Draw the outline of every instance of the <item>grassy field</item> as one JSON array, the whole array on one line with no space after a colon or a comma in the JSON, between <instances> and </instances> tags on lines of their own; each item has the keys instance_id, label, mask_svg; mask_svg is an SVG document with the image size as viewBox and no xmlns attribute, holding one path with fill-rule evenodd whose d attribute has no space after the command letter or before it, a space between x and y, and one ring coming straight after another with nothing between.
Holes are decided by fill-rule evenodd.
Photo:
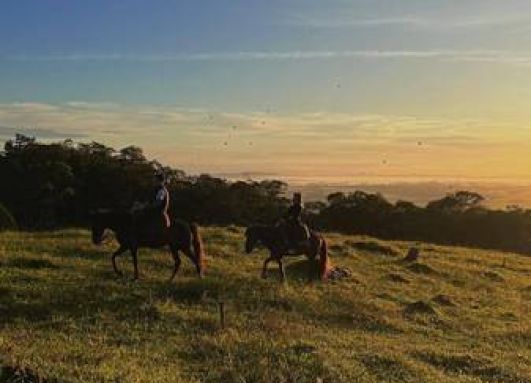
<instances>
[{"instance_id":1,"label":"grassy field","mask_svg":"<svg viewBox=\"0 0 531 383\"><path fill-rule=\"evenodd\" d=\"M140 254L141 281L133 282L130 257L126 256L119 261L127 277L119 278L113 274L110 263L113 243L98 248L91 244L88 231L70 230L46 233L0 233L0 364L4 365L0 380L9 381L10 367L25 368L44 378L70 382L383 382L531 382L531 331L530 326L531 258L513 254L418 244L422 255L418 262L408 263L401 261L411 243L377 241L371 238L328 235L334 265L350 269L353 276L337 281L307 283L304 260L296 258L287 261L287 283L281 284L276 266L272 264L268 280L259 278L265 252L243 255L242 231L237 228L204 228L203 233L209 257L207 275L203 280L197 279L191 264L186 259L175 283L168 283L172 262L166 251L142 250ZM220 327L219 301L226 307L226 326Z\"/></svg>"}]
</instances>

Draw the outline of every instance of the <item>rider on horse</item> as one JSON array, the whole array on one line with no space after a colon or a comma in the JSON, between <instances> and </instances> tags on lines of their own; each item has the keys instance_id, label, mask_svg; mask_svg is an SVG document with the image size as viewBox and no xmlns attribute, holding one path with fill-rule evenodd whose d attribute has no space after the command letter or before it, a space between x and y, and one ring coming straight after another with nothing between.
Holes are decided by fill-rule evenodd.
<instances>
[{"instance_id":1,"label":"rider on horse","mask_svg":"<svg viewBox=\"0 0 531 383\"><path fill-rule=\"evenodd\" d=\"M155 200L153 204L153 208L157 214L157 217L160 217L161 221L167 229L170 225L170 220L168 212L169 206L170 197L169 192L166 186L166 179L163 173L159 173L155 176L157 184L155 196Z\"/></svg>"},{"instance_id":2,"label":"rider on horse","mask_svg":"<svg viewBox=\"0 0 531 383\"><path fill-rule=\"evenodd\" d=\"M161 173L157 173L155 176L155 182L156 186L153 195L153 199L147 203L143 204L137 203L132 207L131 211L133 219L133 227L136 232L143 235L149 235L164 232L170 227L170 220L168 212L170 197L168 190L166 187L166 177Z\"/></svg>"},{"instance_id":3,"label":"rider on horse","mask_svg":"<svg viewBox=\"0 0 531 383\"><path fill-rule=\"evenodd\" d=\"M303 223L302 218L303 207L302 206L302 197L301 193L294 193L293 196L292 203L285 215L283 216L284 222L282 226L284 233L284 235L288 249L296 249L303 245L303 246L307 245L310 236L308 227Z\"/></svg>"}]
</instances>

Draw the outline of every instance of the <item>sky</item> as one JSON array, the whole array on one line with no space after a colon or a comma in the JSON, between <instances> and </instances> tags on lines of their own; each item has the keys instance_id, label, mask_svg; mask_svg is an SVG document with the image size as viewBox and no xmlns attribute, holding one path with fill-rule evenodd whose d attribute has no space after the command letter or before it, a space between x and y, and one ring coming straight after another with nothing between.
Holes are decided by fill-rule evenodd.
<instances>
[{"instance_id":1,"label":"sky","mask_svg":"<svg viewBox=\"0 0 531 383\"><path fill-rule=\"evenodd\" d=\"M118 148L130 145L142 146L150 157L192 173L206 172L231 176L248 174L317 180L331 178L358 181L362 179L475 179L531 181L531 2L522 0L234 0L9 0L0 2L0 141L20 132L53 142L69 137L82 142L94 140Z\"/></svg>"}]
</instances>

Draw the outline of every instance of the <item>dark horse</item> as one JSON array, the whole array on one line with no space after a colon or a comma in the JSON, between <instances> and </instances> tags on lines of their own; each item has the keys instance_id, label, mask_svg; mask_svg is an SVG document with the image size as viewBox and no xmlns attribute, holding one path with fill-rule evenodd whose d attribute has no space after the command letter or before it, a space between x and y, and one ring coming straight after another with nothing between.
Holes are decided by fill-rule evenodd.
<instances>
[{"instance_id":1,"label":"dark horse","mask_svg":"<svg viewBox=\"0 0 531 383\"><path fill-rule=\"evenodd\" d=\"M267 266L269 262L274 261L278 263L282 280L285 280L285 272L282 260L283 256L305 255L312 261L319 257L318 263L319 277L322 280L326 280L329 265L327 244L323 236L316 232L310 230L310 238L306 246L301 246L299 249L292 251L287 247L284 234L281 227L275 226L252 226L246 229L245 235L246 239L245 248L246 253L250 254L258 244L261 244L269 250L270 255L263 264L262 277L266 279Z\"/></svg>"},{"instance_id":2,"label":"dark horse","mask_svg":"<svg viewBox=\"0 0 531 383\"><path fill-rule=\"evenodd\" d=\"M156 233L152 232L146 233L139 233L138 230L134 230L133 217L131 213L126 211L110 210L96 212L92 214L92 240L94 244L101 244L104 238L104 233L106 229L112 230L119 244L119 248L112 254L112 263L114 271L119 275L122 275L116 265L116 257L129 250L132 254L134 270L134 278L138 279L138 271L137 252L139 247L160 248L168 245L174 260L174 269L169 281L173 280L179 269L181 262L179 251L182 251L195 265L198 275L202 278L204 270L203 260L204 258L203 245L197 224L188 224L179 220L173 220L170 227L165 233L158 229Z\"/></svg>"}]
</instances>

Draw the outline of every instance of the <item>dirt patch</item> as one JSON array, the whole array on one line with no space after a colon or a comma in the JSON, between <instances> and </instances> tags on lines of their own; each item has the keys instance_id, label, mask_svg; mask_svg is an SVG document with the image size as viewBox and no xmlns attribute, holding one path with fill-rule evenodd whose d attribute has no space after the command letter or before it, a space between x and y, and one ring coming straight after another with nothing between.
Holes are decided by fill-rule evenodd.
<instances>
[{"instance_id":1,"label":"dirt patch","mask_svg":"<svg viewBox=\"0 0 531 383\"><path fill-rule=\"evenodd\" d=\"M450 297L446 295L445 295L440 294L432 298L432 301L438 304L438 305L451 307L455 306L455 305Z\"/></svg>"},{"instance_id":2,"label":"dirt patch","mask_svg":"<svg viewBox=\"0 0 531 383\"><path fill-rule=\"evenodd\" d=\"M347 241L346 244L350 247L361 251L365 251L375 253L377 253L389 256L397 256L401 253L395 248L375 241Z\"/></svg>"},{"instance_id":3,"label":"dirt patch","mask_svg":"<svg viewBox=\"0 0 531 383\"><path fill-rule=\"evenodd\" d=\"M390 281L397 283L405 283L407 284L411 282L400 274L392 273L391 273L387 275L386 279L387 279Z\"/></svg>"},{"instance_id":4,"label":"dirt patch","mask_svg":"<svg viewBox=\"0 0 531 383\"><path fill-rule=\"evenodd\" d=\"M438 273L434 270L434 269L427 265L421 263L415 262L406 267L410 270L415 273L420 274L434 275Z\"/></svg>"},{"instance_id":5,"label":"dirt patch","mask_svg":"<svg viewBox=\"0 0 531 383\"><path fill-rule=\"evenodd\" d=\"M407 305L404 309L403 313L407 316L419 315L438 316L437 312L436 311L430 304L423 301L418 301Z\"/></svg>"}]
</instances>

